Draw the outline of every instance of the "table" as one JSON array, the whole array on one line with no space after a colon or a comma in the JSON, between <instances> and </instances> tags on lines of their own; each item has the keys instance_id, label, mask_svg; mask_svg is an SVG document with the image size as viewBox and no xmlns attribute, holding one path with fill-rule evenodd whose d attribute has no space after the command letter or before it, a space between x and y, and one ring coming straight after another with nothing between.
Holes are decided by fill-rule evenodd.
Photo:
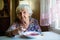
<instances>
[{"instance_id":1,"label":"table","mask_svg":"<svg viewBox=\"0 0 60 40\"><path fill-rule=\"evenodd\" d=\"M25 39L14 37L16 38L11 38L4 36L0 36L0 40L60 40L60 34L55 33L51 31L47 32L42 32L43 36L38 36L37 38L31 39Z\"/></svg>"}]
</instances>

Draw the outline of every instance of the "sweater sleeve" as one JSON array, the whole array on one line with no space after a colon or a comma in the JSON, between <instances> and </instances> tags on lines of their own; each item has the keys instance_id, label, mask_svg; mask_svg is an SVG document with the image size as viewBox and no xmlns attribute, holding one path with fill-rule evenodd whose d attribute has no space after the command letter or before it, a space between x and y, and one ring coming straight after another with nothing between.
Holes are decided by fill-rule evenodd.
<instances>
[{"instance_id":1,"label":"sweater sleeve","mask_svg":"<svg viewBox=\"0 0 60 40\"><path fill-rule=\"evenodd\" d=\"M41 33L41 29L39 25L37 20L35 18L34 21L34 25L35 31L36 31Z\"/></svg>"}]
</instances>

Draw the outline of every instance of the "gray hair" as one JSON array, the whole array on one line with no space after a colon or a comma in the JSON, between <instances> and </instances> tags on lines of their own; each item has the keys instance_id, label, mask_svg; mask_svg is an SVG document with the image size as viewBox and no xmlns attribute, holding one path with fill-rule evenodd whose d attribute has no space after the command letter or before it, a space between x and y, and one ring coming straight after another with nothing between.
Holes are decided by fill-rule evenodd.
<instances>
[{"instance_id":1,"label":"gray hair","mask_svg":"<svg viewBox=\"0 0 60 40\"><path fill-rule=\"evenodd\" d=\"M27 4L19 4L16 9L16 13L19 13L20 10L24 8L27 9L31 17L32 13L32 11L31 7Z\"/></svg>"}]
</instances>

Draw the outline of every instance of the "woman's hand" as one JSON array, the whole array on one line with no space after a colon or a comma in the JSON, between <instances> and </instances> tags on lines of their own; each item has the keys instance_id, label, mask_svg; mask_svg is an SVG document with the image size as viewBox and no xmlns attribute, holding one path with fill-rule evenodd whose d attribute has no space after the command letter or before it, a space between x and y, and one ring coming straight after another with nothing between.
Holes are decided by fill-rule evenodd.
<instances>
[{"instance_id":1,"label":"woman's hand","mask_svg":"<svg viewBox=\"0 0 60 40\"><path fill-rule=\"evenodd\" d=\"M19 33L17 32L21 30L19 28L15 28L17 29L7 32L6 31L6 36L10 36L9 37L19 34Z\"/></svg>"}]
</instances>

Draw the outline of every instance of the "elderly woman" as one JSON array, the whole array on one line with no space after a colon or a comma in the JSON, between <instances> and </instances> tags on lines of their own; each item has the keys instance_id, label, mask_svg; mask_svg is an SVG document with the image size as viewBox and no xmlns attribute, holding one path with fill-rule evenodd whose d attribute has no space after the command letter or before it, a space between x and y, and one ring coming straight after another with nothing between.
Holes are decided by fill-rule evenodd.
<instances>
[{"instance_id":1,"label":"elderly woman","mask_svg":"<svg viewBox=\"0 0 60 40\"><path fill-rule=\"evenodd\" d=\"M12 36L20 34L18 32L18 31L22 32L31 31L41 32L41 30L37 20L31 17L32 15L32 10L28 4L19 4L17 8L16 9L16 13L18 20L10 26L6 32L8 36Z\"/></svg>"}]
</instances>

